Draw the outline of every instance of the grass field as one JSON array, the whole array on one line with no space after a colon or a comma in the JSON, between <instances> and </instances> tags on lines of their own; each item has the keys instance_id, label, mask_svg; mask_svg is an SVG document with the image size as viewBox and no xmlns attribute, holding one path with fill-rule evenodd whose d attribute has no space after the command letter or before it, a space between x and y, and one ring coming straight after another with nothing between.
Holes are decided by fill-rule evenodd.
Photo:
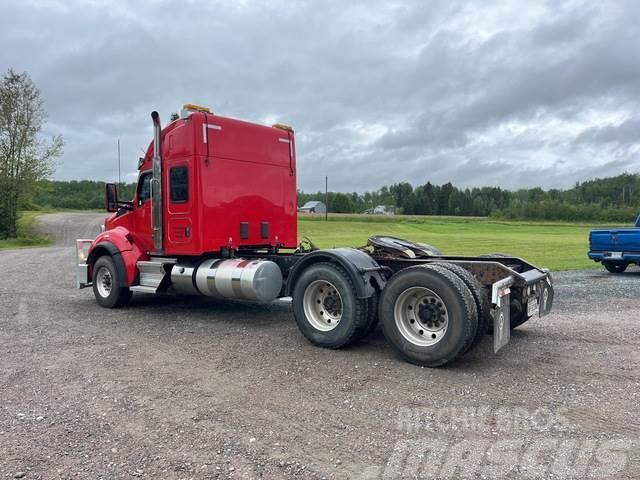
<instances>
[{"instance_id":1,"label":"grass field","mask_svg":"<svg viewBox=\"0 0 640 480\"><path fill-rule=\"evenodd\" d=\"M309 237L318 247L349 246L363 246L369 236L375 234L385 234L431 244L446 254L475 255L494 252L502 252L525 258L534 264L556 270L571 270L602 267L587 259L588 233L593 224L579 224L575 223L502 221L497 219L470 217L330 215L327 223L322 215L314 216L299 216L299 235Z\"/></svg>"},{"instance_id":2,"label":"grass field","mask_svg":"<svg viewBox=\"0 0 640 480\"><path fill-rule=\"evenodd\" d=\"M47 212L39 211L22 211L20 215L17 228L18 237L16 238L4 240L0 240L0 250L4 249L23 248L47 246L52 245L54 242L50 239L36 234L33 228L36 217L41 214Z\"/></svg>"}]
</instances>

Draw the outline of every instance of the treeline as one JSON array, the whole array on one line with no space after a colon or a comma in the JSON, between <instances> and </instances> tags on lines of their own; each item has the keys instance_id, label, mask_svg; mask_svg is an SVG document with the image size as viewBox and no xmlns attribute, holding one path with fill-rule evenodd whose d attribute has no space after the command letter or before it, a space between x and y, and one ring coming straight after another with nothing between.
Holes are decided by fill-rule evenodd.
<instances>
[{"instance_id":1,"label":"treeline","mask_svg":"<svg viewBox=\"0 0 640 480\"><path fill-rule=\"evenodd\" d=\"M489 216L513 219L630 222L640 213L640 174L625 174L617 176L579 183L567 190L532 188L510 191L498 187L458 188L449 183L442 185L428 183L414 187L408 183L401 183L385 186L376 191L361 193L329 193L329 211L335 213L361 213L380 205L395 207L397 213L420 215ZM104 182L90 181L39 181L34 187L27 198L23 199L22 208L33 210L44 208L85 209L104 209ZM325 192L310 193L298 192L298 206L312 200L325 201ZM119 197L124 200L132 200L136 184L130 183L119 186Z\"/></svg>"},{"instance_id":2,"label":"treeline","mask_svg":"<svg viewBox=\"0 0 640 480\"><path fill-rule=\"evenodd\" d=\"M640 175L626 173L618 176L587 181L565 190L556 189L544 190L538 187L509 191L498 187L458 188L449 183L442 185L435 185L430 182L415 187L405 182L382 187L379 191L363 193L329 193L329 211L337 213L361 213L378 205L393 206L398 213L421 215L490 216L512 219L559 220L574 221L605 221L628 222L634 220L640 212ZM299 206L310 200L326 200L323 191L314 194L298 192Z\"/></svg>"},{"instance_id":3,"label":"treeline","mask_svg":"<svg viewBox=\"0 0 640 480\"><path fill-rule=\"evenodd\" d=\"M55 209L104 209L104 202L105 182L84 180L80 181L58 181L44 180L34 185L29 195L22 200L21 209L26 210ZM119 200L132 200L135 191L136 183L118 185Z\"/></svg>"}]
</instances>

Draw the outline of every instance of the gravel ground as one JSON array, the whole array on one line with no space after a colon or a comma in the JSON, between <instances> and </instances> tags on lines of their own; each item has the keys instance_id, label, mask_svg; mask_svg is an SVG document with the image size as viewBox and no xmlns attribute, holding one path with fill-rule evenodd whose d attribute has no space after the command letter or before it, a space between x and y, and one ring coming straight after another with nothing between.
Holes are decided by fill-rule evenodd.
<instances>
[{"instance_id":1,"label":"gravel ground","mask_svg":"<svg viewBox=\"0 0 640 480\"><path fill-rule=\"evenodd\" d=\"M197 298L135 296L130 308L106 311L95 303L91 290L75 290L73 238L94 236L105 215L65 213L41 216L41 228L60 239L54 248L0 251L0 478L406 478L410 477L497 478L640 478L640 351L640 270L614 276L597 270L555 273L556 301L553 315L531 321L513 333L510 344L494 356L490 336L458 362L443 369L423 369L401 361L387 345L380 331L350 349L331 351L313 347L298 333L288 305L278 302L266 306Z\"/></svg>"}]
</instances>

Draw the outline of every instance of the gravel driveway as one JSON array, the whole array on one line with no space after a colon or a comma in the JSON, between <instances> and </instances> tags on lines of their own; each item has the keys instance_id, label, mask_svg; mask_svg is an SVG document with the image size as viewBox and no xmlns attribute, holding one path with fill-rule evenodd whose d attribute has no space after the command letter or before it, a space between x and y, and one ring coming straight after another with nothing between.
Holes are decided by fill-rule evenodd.
<instances>
[{"instance_id":1,"label":"gravel driveway","mask_svg":"<svg viewBox=\"0 0 640 480\"><path fill-rule=\"evenodd\" d=\"M460 361L443 369L422 369L399 360L378 331L358 345L337 352L313 347L298 333L288 305L278 302L266 306L206 299L136 295L130 307L118 311L99 308L90 289L76 291L73 238L95 236L104 214L59 213L41 217L40 227L60 239L57 247L0 251L0 478L410 478L542 478L640 478L640 391L640 271L636 268L620 276L597 271L556 273L556 305L553 315L531 321L513 333L510 345L494 356L490 336Z\"/></svg>"}]
</instances>

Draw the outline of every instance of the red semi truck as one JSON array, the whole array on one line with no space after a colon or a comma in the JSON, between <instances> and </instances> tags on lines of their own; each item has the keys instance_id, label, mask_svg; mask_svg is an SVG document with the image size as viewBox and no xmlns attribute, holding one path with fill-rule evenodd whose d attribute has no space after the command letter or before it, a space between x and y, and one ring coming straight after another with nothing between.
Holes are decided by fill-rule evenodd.
<instances>
[{"instance_id":1,"label":"red semi truck","mask_svg":"<svg viewBox=\"0 0 640 480\"><path fill-rule=\"evenodd\" d=\"M155 136L138 164L139 176L133 201L119 201L115 184L106 184L105 198L107 211L113 212L95 240L77 240L77 287L92 287L97 302L105 308L125 307L135 291L148 294L176 293L269 302L290 296L294 318L302 334L313 344L328 348L340 348L362 339L380 323L387 340L403 358L418 365L437 367L451 362L476 345L488 331L493 331L495 352L509 341L510 331L534 315L548 315L554 298L550 273L516 257L499 255L475 257L447 256L428 245L390 237L372 236L365 247L318 249L309 242L298 243L295 140L293 128L283 125L263 126L217 115L202 106L185 105L179 117L162 129L157 111L151 114Z\"/></svg>"}]
</instances>

